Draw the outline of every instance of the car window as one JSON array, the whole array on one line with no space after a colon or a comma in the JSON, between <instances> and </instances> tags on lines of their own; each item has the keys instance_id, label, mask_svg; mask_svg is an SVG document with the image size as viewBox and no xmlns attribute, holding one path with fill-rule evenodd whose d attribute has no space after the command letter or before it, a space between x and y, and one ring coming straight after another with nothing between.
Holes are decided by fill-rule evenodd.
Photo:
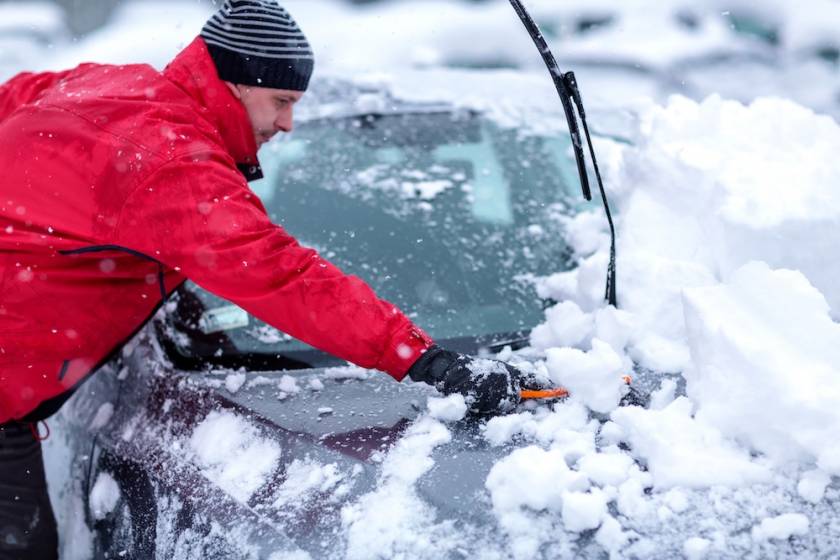
<instances>
[{"instance_id":1,"label":"car window","mask_svg":"<svg viewBox=\"0 0 840 560\"><path fill-rule=\"evenodd\" d=\"M572 267L570 252L563 240L561 217L573 211L572 201L580 197L568 140L560 136L548 138L501 126L466 111L416 114L376 115L306 122L260 156L267 177L253 185L272 218L305 245L314 248L345 271L366 280L380 296L396 304L437 340L526 332L542 319L542 305L529 278ZM215 344L193 345L190 351L219 356L224 354L286 352L310 348L189 282L182 292L176 313L191 317L191 335L210 335Z\"/></svg>"}]
</instances>

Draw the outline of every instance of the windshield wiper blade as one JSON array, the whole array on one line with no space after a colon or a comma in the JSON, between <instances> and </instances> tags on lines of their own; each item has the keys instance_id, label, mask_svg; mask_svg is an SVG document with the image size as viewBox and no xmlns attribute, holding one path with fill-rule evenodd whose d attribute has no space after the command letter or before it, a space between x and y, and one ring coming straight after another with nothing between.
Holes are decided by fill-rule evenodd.
<instances>
[{"instance_id":1,"label":"windshield wiper blade","mask_svg":"<svg viewBox=\"0 0 840 560\"><path fill-rule=\"evenodd\" d=\"M610 255L605 292L605 298L609 304L617 307L616 284L615 229L593 147L577 82L573 72L562 73L541 31L520 0L510 0L511 4L534 42L549 71L562 104L569 129L579 176L584 198L589 202L592 197L585 162L585 158L575 109L582 123L589 151L610 229L611 239Z\"/></svg>"}]
</instances>

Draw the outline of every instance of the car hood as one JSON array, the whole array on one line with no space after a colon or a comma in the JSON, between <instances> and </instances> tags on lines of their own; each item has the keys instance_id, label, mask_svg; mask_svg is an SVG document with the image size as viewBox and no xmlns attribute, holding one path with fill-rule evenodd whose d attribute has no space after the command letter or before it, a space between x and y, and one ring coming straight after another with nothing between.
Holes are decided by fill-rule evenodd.
<instances>
[{"instance_id":1,"label":"car hood","mask_svg":"<svg viewBox=\"0 0 840 560\"><path fill-rule=\"evenodd\" d=\"M289 371L218 370L207 372L188 372L172 367L151 337L124 353L125 367L108 366L81 389L63 416L84 432L94 432L104 451L134 465L150 475L165 495L177 495L177 501L158 501L158 524L180 519L186 511L195 511L220 523L229 534L259 545L267 558L273 551L302 549L317 558L344 558L359 539L370 537L364 526L372 518L386 519L385 526L405 527L404 523L386 521L390 513L409 516L412 524L432 525L421 530L427 537L444 528L449 540L445 549L435 548L416 557L457 558L450 539L456 534L470 542L470 549L494 542L495 521L484 483L495 463L510 453L510 445L493 446L483 434L484 419L429 412L428 401L443 402L438 392L423 383L397 382L381 373L352 366ZM100 419L103 408L113 413L105 423Z\"/></svg>"}]
</instances>

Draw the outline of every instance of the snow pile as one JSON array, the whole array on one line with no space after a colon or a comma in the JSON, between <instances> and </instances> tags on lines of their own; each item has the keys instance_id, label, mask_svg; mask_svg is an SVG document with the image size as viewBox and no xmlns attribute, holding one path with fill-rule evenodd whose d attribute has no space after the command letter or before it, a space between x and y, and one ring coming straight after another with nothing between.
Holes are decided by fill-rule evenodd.
<instances>
[{"instance_id":1,"label":"snow pile","mask_svg":"<svg viewBox=\"0 0 840 560\"><path fill-rule=\"evenodd\" d=\"M487 478L486 485L490 493L494 510L498 516L500 527L511 535L511 547L516 557L522 558L533 557L552 528L552 518L534 516L532 512L548 509L559 513L563 509L564 499L568 492L585 491L589 486L585 477L569 469L562 450L556 449L547 451L537 446L529 446L516 450L508 456L495 464Z\"/></svg>"},{"instance_id":2,"label":"snow pile","mask_svg":"<svg viewBox=\"0 0 840 560\"><path fill-rule=\"evenodd\" d=\"M405 434L388 454L382 465L382 473L375 490L362 496L358 501L343 508L341 513L342 525L347 535L346 558L353 559L406 557L417 558L441 558L459 545L459 536L452 531L450 522L435 523L435 511L419 497L414 486L415 482L434 465L430 455L434 448L451 440L451 434L444 424L428 416L424 416L409 427Z\"/></svg>"},{"instance_id":3,"label":"snow pile","mask_svg":"<svg viewBox=\"0 0 840 560\"><path fill-rule=\"evenodd\" d=\"M598 250L580 256L580 268L547 278L540 287L541 296L570 301L548 311L546 324L534 331L533 345L551 355L550 343L565 343L591 354L603 339L619 354L655 371L686 372L689 395L696 401L699 416L731 437L746 438L761 451L771 453L773 430L762 437L759 420L734 428L732 414L748 417L757 406L766 411L788 409L806 425L823 416L837 386L837 325L831 320L830 309L840 307L840 292L835 281L840 265L824 258L840 239L840 194L833 187L840 179L840 163L832 155L840 145L840 127L833 121L783 100L762 99L749 106L712 97L699 104L677 96L667 107L654 109L646 118L636 147L627 147L606 182L613 187L613 204L619 206L619 303L623 311L606 320L601 298L607 256L604 236ZM814 433L810 444L789 439L775 442L777 447L809 448L812 455L835 428L833 420ZM574 338L563 332L567 316L580 329ZM593 218L585 213L571 222L589 222ZM775 271L770 268L790 268L800 272ZM735 398L732 389L739 386L743 389Z\"/></svg>"},{"instance_id":4,"label":"snow pile","mask_svg":"<svg viewBox=\"0 0 840 560\"><path fill-rule=\"evenodd\" d=\"M725 438L721 432L706 424L693 418L693 404L686 397L680 397L663 409L655 411L642 409L638 407L624 407L613 412L611 418L622 430L621 440L629 443L634 455L644 460L658 488L669 488L673 486L702 487L717 485L738 486L753 482L764 482L770 479L768 470L752 461L748 452Z\"/></svg>"},{"instance_id":5,"label":"snow pile","mask_svg":"<svg viewBox=\"0 0 840 560\"><path fill-rule=\"evenodd\" d=\"M556 404L550 412L541 408L532 413L527 412L491 418L484 427L484 436L493 445L500 445L512 441L520 436L537 441L544 445L553 443L564 448L566 453L581 455L594 448L595 423L590 421L586 408L575 401Z\"/></svg>"},{"instance_id":6,"label":"snow pile","mask_svg":"<svg viewBox=\"0 0 840 560\"><path fill-rule=\"evenodd\" d=\"M831 320L827 301L800 272L787 270L771 271L765 263L750 263L737 270L725 285L686 290L684 306L688 338L693 362L684 374L688 382L688 394L698 405L698 418L780 462L793 461L817 465L828 474L840 476L840 444L835 436L840 427L840 325Z\"/></svg>"},{"instance_id":7,"label":"snow pile","mask_svg":"<svg viewBox=\"0 0 840 560\"><path fill-rule=\"evenodd\" d=\"M261 437L257 429L254 425L231 412L212 411L196 427L188 441L188 448L194 453L204 475L240 502L245 502L265 481L268 476L276 469L281 453L279 446L272 440Z\"/></svg>"},{"instance_id":8,"label":"snow pile","mask_svg":"<svg viewBox=\"0 0 840 560\"><path fill-rule=\"evenodd\" d=\"M485 426L484 435L495 446L524 438L539 443L517 449L493 466L485 482L500 526L508 537L511 554L516 558L533 558L544 544L552 542L556 544L556 535L564 530L574 533L596 529L595 539L606 551L615 552L627 543L629 535L608 509L609 503L617 500L623 513L640 507L643 502L642 489L650 484L650 476L642 471L629 455L609 443L609 428L600 430L599 421L590 419L587 409L575 400L557 404L550 410L541 408L532 413L528 412L490 419Z\"/></svg>"},{"instance_id":9,"label":"snow pile","mask_svg":"<svg viewBox=\"0 0 840 560\"><path fill-rule=\"evenodd\" d=\"M591 226L599 211L570 218L570 239L581 263L577 269L548 277L539 284L540 295L563 302L546 311L546 322L532 332L533 348L545 355L545 365L553 380L570 388L573 396L565 403L488 421L483 434L493 446L522 441L529 443L495 465L486 482L500 526L508 533L513 557L532 557L561 528L570 533L596 528L596 541L609 552L652 557L657 547L632 530L696 508L687 498L692 490L783 486L787 497L768 510L757 507L764 491L743 493L741 498L757 505L752 540L764 542L806 535L809 525L805 514L777 515L784 504L793 509L795 498L818 504L834 476L840 473L840 446L834 437L840 427L840 326L831 318L840 303L836 266L827 256L840 239L840 161L830 155L840 149L840 127L833 121L783 100L762 99L749 106L712 97L699 104L680 97L646 115L635 146L626 146L607 166L607 181L617 213L620 310L603 307L603 289L609 238ZM648 408L617 407L622 378L633 362L665 375ZM731 546L723 533L686 534L680 549L687 557L700 558ZM599 426L590 422L588 410L610 414L610 421ZM686 396L681 393L672 374L683 374Z\"/></svg>"}]
</instances>

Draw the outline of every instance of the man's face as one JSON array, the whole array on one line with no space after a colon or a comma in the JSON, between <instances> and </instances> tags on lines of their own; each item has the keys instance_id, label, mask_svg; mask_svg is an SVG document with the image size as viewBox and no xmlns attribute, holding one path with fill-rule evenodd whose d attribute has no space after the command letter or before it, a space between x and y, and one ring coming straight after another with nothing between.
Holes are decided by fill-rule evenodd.
<instances>
[{"instance_id":1,"label":"man's face","mask_svg":"<svg viewBox=\"0 0 840 560\"><path fill-rule=\"evenodd\" d=\"M293 106L302 97L303 92L298 91L250 86L227 83L232 92L243 104L251 122L258 148L272 137L279 131L290 132L293 127Z\"/></svg>"}]
</instances>

